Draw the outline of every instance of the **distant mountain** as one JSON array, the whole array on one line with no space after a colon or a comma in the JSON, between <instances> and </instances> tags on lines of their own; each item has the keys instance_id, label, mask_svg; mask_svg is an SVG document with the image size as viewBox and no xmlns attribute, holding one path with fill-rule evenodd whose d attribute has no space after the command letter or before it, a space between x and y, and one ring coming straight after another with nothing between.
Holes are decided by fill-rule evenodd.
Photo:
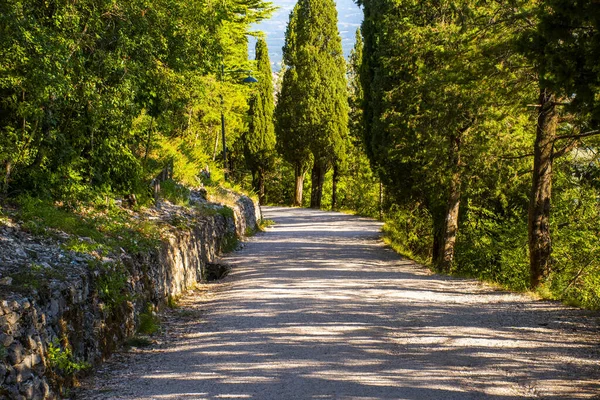
<instances>
[{"instance_id":1,"label":"distant mountain","mask_svg":"<svg viewBox=\"0 0 600 400\"><path fill-rule=\"evenodd\" d=\"M279 71L281 64L285 33L290 14L297 0L271 0L275 5L281 8L274 13L273 17L255 26L254 29L265 32L267 36L267 42L270 52L270 58L272 62L274 71ZM355 4L353 0L336 0L338 12L338 25L342 39L342 43L345 55L348 57L354 45L355 35L356 30L359 28L363 18L362 10ZM254 59L254 50L255 40L250 40L249 49L251 59Z\"/></svg>"}]
</instances>

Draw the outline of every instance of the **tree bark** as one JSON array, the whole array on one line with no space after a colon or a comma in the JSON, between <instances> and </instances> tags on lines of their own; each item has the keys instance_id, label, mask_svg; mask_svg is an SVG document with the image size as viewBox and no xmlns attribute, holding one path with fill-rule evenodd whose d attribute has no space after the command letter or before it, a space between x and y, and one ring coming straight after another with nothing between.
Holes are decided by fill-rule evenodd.
<instances>
[{"instance_id":1,"label":"tree bark","mask_svg":"<svg viewBox=\"0 0 600 400\"><path fill-rule=\"evenodd\" d=\"M305 175L302 167L297 165L295 168L295 193L293 205L298 207L302 207L303 193L304 175Z\"/></svg>"},{"instance_id":2,"label":"tree bark","mask_svg":"<svg viewBox=\"0 0 600 400\"><path fill-rule=\"evenodd\" d=\"M12 161L10 160L6 160L5 163L5 176L3 184L2 193L6 195L8 191L12 169Z\"/></svg>"},{"instance_id":3,"label":"tree bark","mask_svg":"<svg viewBox=\"0 0 600 400\"><path fill-rule=\"evenodd\" d=\"M552 187L553 145L555 140L558 123L558 115L555 102L555 95L550 90L542 88L540 92L540 105L534 150L534 163L528 221L528 238L530 262L530 282L531 288L537 288L550 271L551 267L551 250L552 252L550 229L549 225Z\"/></svg>"},{"instance_id":4,"label":"tree bark","mask_svg":"<svg viewBox=\"0 0 600 400\"><path fill-rule=\"evenodd\" d=\"M451 160L451 165L453 170L449 188L446 214L441 236L440 249L438 255L439 259L438 266L442 271L447 273L451 272L452 267L454 260L456 237L458 232L458 221L460 206L461 191L460 158L460 152L461 136L451 138L450 152Z\"/></svg>"},{"instance_id":5,"label":"tree bark","mask_svg":"<svg viewBox=\"0 0 600 400\"><path fill-rule=\"evenodd\" d=\"M311 191L311 202L310 207L314 209L320 209L322 202L323 187L325 176L326 170L325 166L321 163L316 161L313 167L311 175L311 180L312 184Z\"/></svg>"},{"instance_id":6,"label":"tree bark","mask_svg":"<svg viewBox=\"0 0 600 400\"><path fill-rule=\"evenodd\" d=\"M382 180L380 178L379 185L379 220L382 221L383 221L383 207L384 193L384 189Z\"/></svg>"},{"instance_id":7,"label":"tree bark","mask_svg":"<svg viewBox=\"0 0 600 400\"><path fill-rule=\"evenodd\" d=\"M333 172L332 193L332 210L336 210L337 208L337 188L339 181L340 177L339 176L339 168L337 164L335 164L333 168Z\"/></svg>"},{"instance_id":8,"label":"tree bark","mask_svg":"<svg viewBox=\"0 0 600 400\"><path fill-rule=\"evenodd\" d=\"M265 192L265 186L264 171L260 167L257 173L257 190L259 198L259 203L260 205L264 205L266 199Z\"/></svg>"},{"instance_id":9,"label":"tree bark","mask_svg":"<svg viewBox=\"0 0 600 400\"><path fill-rule=\"evenodd\" d=\"M442 214L436 218L434 216L433 225L433 234L432 257L432 261L433 265L437 266L441 264L442 244L443 243L444 231L443 227L444 225L444 221L442 217L444 213L440 213Z\"/></svg>"}]
</instances>

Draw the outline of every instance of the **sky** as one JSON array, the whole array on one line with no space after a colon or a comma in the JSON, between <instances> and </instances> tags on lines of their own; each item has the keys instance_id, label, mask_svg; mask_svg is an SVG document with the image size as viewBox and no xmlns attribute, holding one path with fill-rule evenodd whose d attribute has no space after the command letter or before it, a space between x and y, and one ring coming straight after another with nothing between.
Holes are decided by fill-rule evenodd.
<instances>
[{"instance_id":1,"label":"sky","mask_svg":"<svg viewBox=\"0 0 600 400\"><path fill-rule=\"evenodd\" d=\"M284 44L284 37L290 13L296 3L296 0L271 0L275 6L281 7L273 15L271 19L264 21L252 27L253 30L259 30L266 33L271 62L272 62L274 71L279 71L282 57L282 48ZM354 0L336 0L338 12L338 26L342 40L343 49L347 58L354 45L355 37L355 32L359 28L363 18L362 10L354 3ZM254 52L255 40L251 38L249 46L250 59L254 59Z\"/></svg>"}]
</instances>

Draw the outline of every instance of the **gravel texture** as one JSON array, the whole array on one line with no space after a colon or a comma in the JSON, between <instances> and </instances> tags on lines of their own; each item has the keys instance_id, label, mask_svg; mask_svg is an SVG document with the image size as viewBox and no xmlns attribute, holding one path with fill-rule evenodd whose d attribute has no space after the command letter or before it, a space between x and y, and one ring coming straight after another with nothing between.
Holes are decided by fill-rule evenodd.
<instances>
[{"instance_id":1,"label":"gravel texture","mask_svg":"<svg viewBox=\"0 0 600 400\"><path fill-rule=\"evenodd\" d=\"M278 224L248 241L243 249L223 259L234 271L221 283L206 285L181 301L181 308L166 314L163 335L153 347L120 354L89 379L75 397L83 399L244 399L279 400L304 399L510 399L531 398L554 399L600 399L600 315L497 290L474 281L436 275L386 249L378 238L380 224L371 220L341 214L299 209L264 208L265 216Z\"/></svg>"}]
</instances>

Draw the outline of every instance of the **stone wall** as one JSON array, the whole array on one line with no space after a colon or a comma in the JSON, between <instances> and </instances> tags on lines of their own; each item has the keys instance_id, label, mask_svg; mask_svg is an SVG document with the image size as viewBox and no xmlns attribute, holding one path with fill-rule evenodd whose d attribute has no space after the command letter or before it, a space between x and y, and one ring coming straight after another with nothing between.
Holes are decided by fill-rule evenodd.
<instances>
[{"instance_id":1,"label":"stone wall","mask_svg":"<svg viewBox=\"0 0 600 400\"><path fill-rule=\"evenodd\" d=\"M60 391L72 384L71 375L63 371L84 362L94 366L105 359L129 337L135 334L140 314L150 309L164 308L170 298L178 296L202 280L207 264L215 261L227 241L256 229L260 214L259 207L243 195L236 202L233 219L225 213L196 216L193 225L186 228L172 229L159 249L143 254L122 254L116 258L74 265L67 279L50 279L47 284L32 290L13 290L7 285L0 285L0 399L49 399L60 398Z\"/></svg>"}]
</instances>

